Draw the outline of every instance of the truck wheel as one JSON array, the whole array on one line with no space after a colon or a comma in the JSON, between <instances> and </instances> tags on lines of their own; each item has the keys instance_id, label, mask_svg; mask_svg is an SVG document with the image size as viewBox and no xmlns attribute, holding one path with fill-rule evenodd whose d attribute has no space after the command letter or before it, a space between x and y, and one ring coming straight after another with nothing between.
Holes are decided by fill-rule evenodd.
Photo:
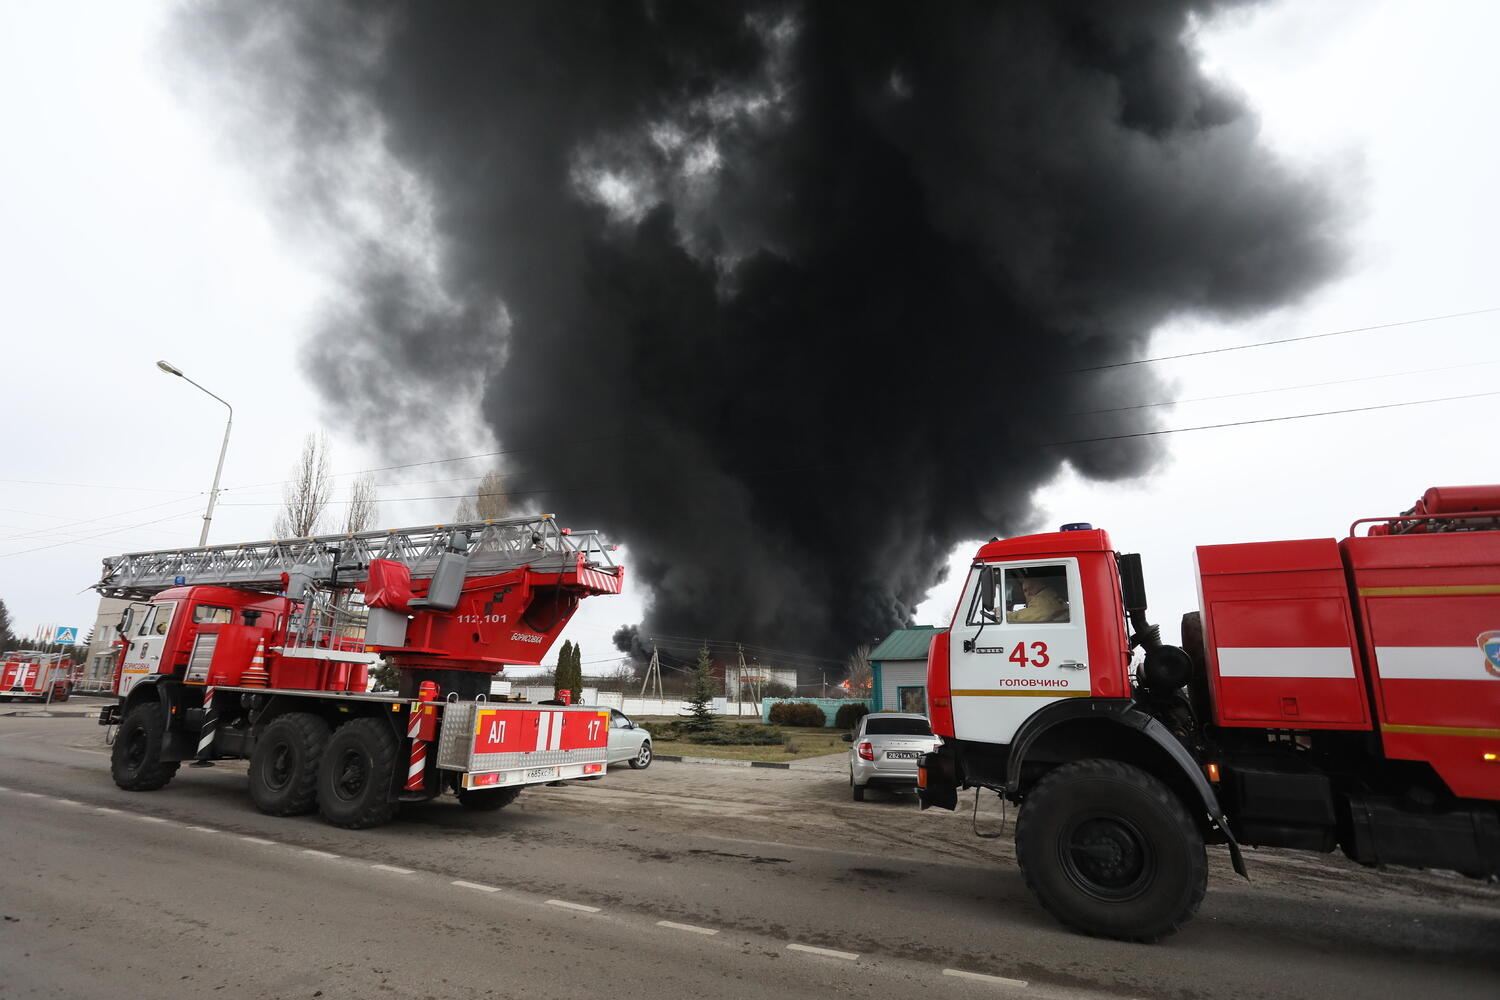
<instances>
[{"instance_id":1,"label":"truck wheel","mask_svg":"<svg viewBox=\"0 0 1500 1000\"><path fill-rule=\"evenodd\" d=\"M397 747L396 739L385 719L369 717L351 720L336 729L326 745L320 762L316 783L319 812L329 824L350 829L361 829L382 825L393 817L399 805L394 793Z\"/></svg>"},{"instance_id":2,"label":"truck wheel","mask_svg":"<svg viewBox=\"0 0 1500 1000\"><path fill-rule=\"evenodd\" d=\"M521 786L507 788L489 789L468 789L458 791L458 799L461 805L473 811L485 812L498 810L514 802L522 791Z\"/></svg>"},{"instance_id":3,"label":"truck wheel","mask_svg":"<svg viewBox=\"0 0 1500 1000\"><path fill-rule=\"evenodd\" d=\"M1201 834L1175 794L1157 778L1129 764L1092 758L1063 765L1050 772L1026 797L1017 824L1017 855L1028 887L1048 911L1070 928L1093 936L1152 943L1174 932L1196 912L1206 890L1206 860Z\"/></svg>"},{"instance_id":4,"label":"truck wheel","mask_svg":"<svg viewBox=\"0 0 1500 1000\"><path fill-rule=\"evenodd\" d=\"M251 797L259 811L270 815L283 816L310 812L317 804L317 780L320 761L330 735L329 725L321 718L311 713L287 713L273 720L258 739L250 760L248 776Z\"/></svg>"},{"instance_id":5,"label":"truck wheel","mask_svg":"<svg viewBox=\"0 0 1500 1000\"><path fill-rule=\"evenodd\" d=\"M111 757L111 772L116 785L124 790L141 791L159 789L169 782L180 766L180 762L159 760L166 730L162 706L156 702L144 702L137 705L125 716L114 742Z\"/></svg>"}]
</instances>

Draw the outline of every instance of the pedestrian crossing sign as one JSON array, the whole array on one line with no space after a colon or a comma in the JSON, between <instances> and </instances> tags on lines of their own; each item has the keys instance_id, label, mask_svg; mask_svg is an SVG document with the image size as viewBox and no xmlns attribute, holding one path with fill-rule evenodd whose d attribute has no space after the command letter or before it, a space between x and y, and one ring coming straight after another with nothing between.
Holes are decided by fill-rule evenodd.
<instances>
[{"instance_id":1,"label":"pedestrian crossing sign","mask_svg":"<svg viewBox=\"0 0 1500 1000\"><path fill-rule=\"evenodd\" d=\"M77 644L78 638L78 627L70 627L56 626L53 642L57 644Z\"/></svg>"}]
</instances>

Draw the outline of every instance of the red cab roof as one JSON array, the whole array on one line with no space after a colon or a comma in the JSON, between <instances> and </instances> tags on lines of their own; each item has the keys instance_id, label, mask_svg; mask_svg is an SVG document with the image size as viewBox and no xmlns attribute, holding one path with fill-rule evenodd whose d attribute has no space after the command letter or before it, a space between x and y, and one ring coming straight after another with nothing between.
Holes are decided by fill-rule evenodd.
<instances>
[{"instance_id":1,"label":"red cab roof","mask_svg":"<svg viewBox=\"0 0 1500 1000\"><path fill-rule=\"evenodd\" d=\"M1025 558L1071 555L1080 552L1113 551L1112 544L1106 531L1099 529L1088 529L1045 533L994 540L983 545L976 555L976 561L986 562L1011 560Z\"/></svg>"}]
</instances>

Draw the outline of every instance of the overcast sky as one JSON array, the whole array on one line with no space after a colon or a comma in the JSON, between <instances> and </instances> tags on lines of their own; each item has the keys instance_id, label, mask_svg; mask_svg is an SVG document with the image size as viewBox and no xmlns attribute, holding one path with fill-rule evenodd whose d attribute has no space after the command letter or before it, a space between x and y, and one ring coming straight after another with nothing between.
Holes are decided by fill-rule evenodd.
<instances>
[{"instance_id":1,"label":"overcast sky","mask_svg":"<svg viewBox=\"0 0 1500 1000\"><path fill-rule=\"evenodd\" d=\"M170 3L113 1L79 7L12 0L0 5L0 105L10 138L0 167L3 213L5 460L0 480L0 592L21 634L44 624L90 626L97 601L90 590L103 555L195 544L227 413L219 403L153 366L164 358L235 406L235 424L210 542L266 538L302 435L325 429L341 474L390 464L362 447L336 409L322 407L296 360L328 291L320 249L275 230L261 190L219 131L189 110L159 48ZM1242 91L1260 114L1265 140L1285 158L1334 178L1349 204L1347 273L1303 303L1249 323L1176 322L1159 329L1148 356L1164 356L1500 307L1493 242L1500 225L1500 143L1494 132L1500 6L1481 0L1298 0L1239 11L1202 27L1198 42L1209 70ZM1401 511L1428 486L1500 481L1493 429L1500 395L1171 435L1166 463L1140 482L1102 486L1066 474L1037 493L1038 530L1077 520L1109 529L1119 550L1143 552L1154 617L1174 636L1178 615L1197 606L1191 554L1194 544L1343 535L1354 518ZM1500 312L1157 363L1177 384L1162 426L1182 428L1493 392L1500 370ZM389 499L462 493L479 464L454 463L380 474L382 528L448 520L454 501ZM565 635L583 644L585 663L614 657L609 633L639 616L644 596L628 588L624 597L587 600ZM953 578L917 610L920 623L947 624L958 590ZM473 442L431 442L433 460L472 452ZM978 539L955 549L955 573L963 571Z\"/></svg>"}]
</instances>

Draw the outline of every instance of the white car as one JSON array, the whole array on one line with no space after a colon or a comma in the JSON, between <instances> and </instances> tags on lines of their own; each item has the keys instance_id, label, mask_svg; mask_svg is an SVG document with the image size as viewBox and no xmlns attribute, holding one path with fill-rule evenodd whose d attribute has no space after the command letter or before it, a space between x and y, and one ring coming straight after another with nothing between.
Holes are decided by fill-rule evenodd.
<instances>
[{"instance_id":1,"label":"white car","mask_svg":"<svg viewBox=\"0 0 1500 1000\"><path fill-rule=\"evenodd\" d=\"M852 734L844 737L853 744L849 752L849 779L854 801L864 801L866 787L874 785L893 787L916 787L918 757L939 748L941 740L933 734L927 718L922 714L882 713L865 715Z\"/></svg>"},{"instance_id":2,"label":"white car","mask_svg":"<svg viewBox=\"0 0 1500 1000\"><path fill-rule=\"evenodd\" d=\"M608 763L612 765L626 761L632 769L644 769L650 765L652 758L651 734L644 728L634 723L620 711L610 708L610 726L608 736Z\"/></svg>"}]
</instances>

